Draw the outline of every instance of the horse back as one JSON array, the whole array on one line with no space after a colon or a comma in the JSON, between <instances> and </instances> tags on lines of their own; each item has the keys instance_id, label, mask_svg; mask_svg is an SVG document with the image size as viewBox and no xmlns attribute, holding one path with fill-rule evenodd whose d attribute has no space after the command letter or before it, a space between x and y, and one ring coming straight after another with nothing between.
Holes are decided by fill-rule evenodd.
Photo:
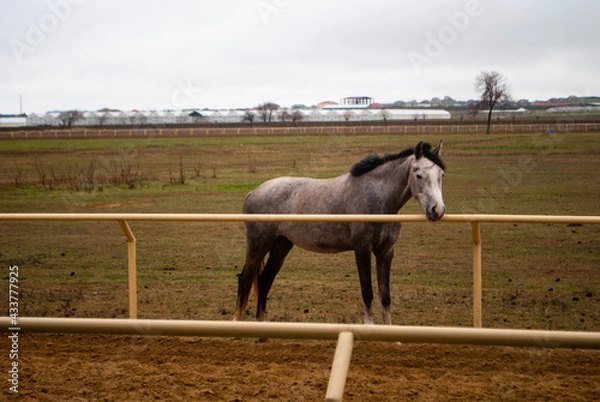
<instances>
[{"instance_id":1,"label":"horse back","mask_svg":"<svg viewBox=\"0 0 600 402\"><path fill-rule=\"evenodd\" d=\"M341 176L333 179L320 179L289 177L282 177L266 181L250 193L246 198L243 208L243 213L300 214L318 214L345 213L338 207L345 204L344 200L339 200L342 180Z\"/></svg>"},{"instance_id":2,"label":"horse back","mask_svg":"<svg viewBox=\"0 0 600 402\"><path fill-rule=\"evenodd\" d=\"M243 209L244 213L281 214L347 214L378 213L377 200L365 199L365 192L357 188L349 174L330 179L320 179L285 177L270 180L262 184L247 196ZM318 252L337 252L354 249L358 242L366 242L373 246L389 241L390 236L395 239L401 227L397 224L337 222L316 222L312 223L290 222L246 222L246 235L254 239L260 238L264 240L278 236L283 236L302 248Z\"/></svg>"}]
</instances>

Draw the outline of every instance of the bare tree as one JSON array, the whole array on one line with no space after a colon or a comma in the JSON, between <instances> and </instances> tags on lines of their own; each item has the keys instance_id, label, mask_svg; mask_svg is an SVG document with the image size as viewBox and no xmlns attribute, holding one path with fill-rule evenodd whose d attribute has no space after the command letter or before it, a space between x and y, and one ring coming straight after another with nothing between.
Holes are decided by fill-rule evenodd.
<instances>
[{"instance_id":1,"label":"bare tree","mask_svg":"<svg viewBox=\"0 0 600 402\"><path fill-rule=\"evenodd\" d=\"M131 125L135 125L137 120L137 113L131 113L128 117L131 124Z\"/></svg>"},{"instance_id":2,"label":"bare tree","mask_svg":"<svg viewBox=\"0 0 600 402\"><path fill-rule=\"evenodd\" d=\"M303 116L302 112L298 109L292 109L290 115L291 118L295 128L296 126L297 128L297 122L301 121L303 120Z\"/></svg>"},{"instance_id":3,"label":"bare tree","mask_svg":"<svg viewBox=\"0 0 600 402\"><path fill-rule=\"evenodd\" d=\"M489 135L490 131L492 112L495 106L500 102L510 100L509 86L505 77L500 73L496 71L492 71L490 72L481 72L476 79L476 89L480 95L480 101L475 106L475 110L487 110L488 115L487 120L487 129L486 131Z\"/></svg>"},{"instance_id":4,"label":"bare tree","mask_svg":"<svg viewBox=\"0 0 600 402\"><path fill-rule=\"evenodd\" d=\"M243 119L244 122L249 122L251 127L253 126L253 122L256 116L257 115L253 112L249 110L247 111L246 111L244 116Z\"/></svg>"},{"instance_id":5,"label":"bare tree","mask_svg":"<svg viewBox=\"0 0 600 402\"><path fill-rule=\"evenodd\" d=\"M66 111L59 114L58 119L60 120L61 124L61 125L70 127L75 123L78 121L83 119L84 117L83 113L77 110L73 110L69 111Z\"/></svg>"},{"instance_id":6,"label":"bare tree","mask_svg":"<svg viewBox=\"0 0 600 402\"><path fill-rule=\"evenodd\" d=\"M391 116L389 111L383 109L381 113L384 124L386 127L388 124L388 120Z\"/></svg>"},{"instance_id":7,"label":"bare tree","mask_svg":"<svg viewBox=\"0 0 600 402\"><path fill-rule=\"evenodd\" d=\"M285 123L287 119L289 119L291 118L291 114L289 110L286 108L282 108L281 110L280 117L282 122Z\"/></svg>"},{"instance_id":8,"label":"bare tree","mask_svg":"<svg viewBox=\"0 0 600 402\"><path fill-rule=\"evenodd\" d=\"M109 112L103 112L99 117L99 125L101 126L105 125L108 120L110 117Z\"/></svg>"},{"instance_id":9,"label":"bare tree","mask_svg":"<svg viewBox=\"0 0 600 402\"><path fill-rule=\"evenodd\" d=\"M265 123L269 123L271 122L273 113L280 108L280 106L272 102L266 102L258 106L259 114L261 118Z\"/></svg>"}]
</instances>

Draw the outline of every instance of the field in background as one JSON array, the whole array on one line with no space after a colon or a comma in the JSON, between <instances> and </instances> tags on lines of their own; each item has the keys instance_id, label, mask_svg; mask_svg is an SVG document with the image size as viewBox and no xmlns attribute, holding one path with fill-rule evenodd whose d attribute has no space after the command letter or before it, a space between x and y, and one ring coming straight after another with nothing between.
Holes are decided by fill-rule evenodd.
<instances>
[{"instance_id":1,"label":"field in background","mask_svg":"<svg viewBox=\"0 0 600 402\"><path fill-rule=\"evenodd\" d=\"M274 136L190 138L13 140L0 142L0 212L148 212L213 213L240 212L246 194L264 180L282 175L331 177L346 171L353 163L369 153L394 153L421 140L437 143L441 135L370 135L344 136ZM444 134L443 158L448 166L443 188L448 213L597 215L600 208L600 138L597 133L507 134ZM600 230L599 226L483 224L483 326L496 327L585 330L600 330L600 276L597 271ZM20 266L21 315L83 317L127 317L126 244L117 223L3 222L0 237L0 266ZM232 319L238 273L243 265L244 245L243 223L136 223L130 224L138 240L139 318ZM471 234L468 224L406 224L396 249L392 272L392 311L394 324L472 326ZM268 307L270 320L312 322L360 322L362 306L353 254L318 255L295 248L275 282ZM421 213L416 202L411 201L400 213ZM0 306L6 308L4 296Z\"/></svg>"}]
</instances>

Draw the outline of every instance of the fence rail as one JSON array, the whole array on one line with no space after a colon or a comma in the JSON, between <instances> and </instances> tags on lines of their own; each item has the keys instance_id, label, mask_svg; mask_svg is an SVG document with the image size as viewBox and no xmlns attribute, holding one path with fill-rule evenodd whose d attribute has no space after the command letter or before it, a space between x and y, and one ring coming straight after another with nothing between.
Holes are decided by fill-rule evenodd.
<instances>
[{"instance_id":1,"label":"fence rail","mask_svg":"<svg viewBox=\"0 0 600 402\"><path fill-rule=\"evenodd\" d=\"M0 221L193 221L216 222L239 222L256 221L279 222L413 222L428 222L425 216L416 214L406 215L370 214L366 215L350 214L230 214L226 213L216 214L164 213L0 213ZM496 223L557 223L600 224L600 216L541 215L474 214L448 214L435 223L479 222Z\"/></svg>"},{"instance_id":2,"label":"fence rail","mask_svg":"<svg viewBox=\"0 0 600 402\"><path fill-rule=\"evenodd\" d=\"M100 333L125 335L162 336L241 337L332 340L337 339L337 344L331 368L325 401L342 402L354 341L357 340L387 342L448 344L561 348L600 349L600 332L590 332L527 330L403 326L296 323L202 321L164 320L89 319L83 318L45 318L21 317L18 321L18 331L35 332L83 333L96 334ZM0 326L14 330L10 317L0 317Z\"/></svg>"},{"instance_id":3,"label":"fence rail","mask_svg":"<svg viewBox=\"0 0 600 402\"><path fill-rule=\"evenodd\" d=\"M217 337L239 337L330 340L336 340L340 333L347 332L352 333L355 340L412 343L466 344L475 345L562 348L600 349L600 332L500 329L494 329L412 326L347 324L301 323L234 321L202 321L141 319L137 320L115 319L19 317L20 330L31 332L51 332L158 336L159 335ZM10 327L10 317L0 317L1 327Z\"/></svg>"},{"instance_id":4,"label":"fence rail","mask_svg":"<svg viewBox=\"0 0 600 402\"><path fill-rule=\"evenodd\" d=\"M470 133L479 133L486 132L487 124L464 124L430 125L424 123L417 125L358 126L315 126L293 127L270 127L266 126L254 127L187 127L183 126L169 127L130 127L126 126L116 127L57 127L20 130L0 131L0 139L41 138L105 138L116 137L121 138L136 137L147 138L160 137L228 136L271 135L355 135L376 133L381 134L412 134L427 133L431 134ZM520 123L518 124L499 124L491 126L491 132L506 133L574 132L591 132L600 131L600 123L584 123L528 124Z\"/></svg>"},{"instance_id":5,"label":"fence rail","mask_svg":"<svg viewBox=\"0 0 600 402\"><path fill-rule=\"evenodd\" d=\"M338 339L325 401L338 401L342 400L354 339L386 341L521 346L533 346L600 349L600 333L589 332L510 330L482 329L482 263L482 240L480 230L480 223L553 223L600 224L600 216L487 215L446 215L439 223L463 222L471 224L473 243L473 282L474 328L454 328L310 324L190 321L137 320L136 239L128 222L137 221L193 221L216 222L273 221L291 222L427 222L423 215L281 215L259 214L151 214L129 213L102 214L92 213L70 214L60 213L0 213L0 221L117 221L128 241L129 320L101 319L72 319L19 317L19 331L106 333L149 335L184 335L234 337L270 337L324 339ZM11 328L11 318L1 316L0 323L3 328Z\"/></svg>"},{"instance_id":6,"label":"fence rail","mask_svg":"<svg viewBox=\"0 0 600 402\"><path fill-rule=\"evenodd\" d=\"M169 221L234 222L257 221L302 222L428 222L423 215L353 215L349 214L331 215L307 214L288 215L266 214L202 214L158 213L75 213L71 214L59 213L0 213L0 221L114 221L118 222L128 242L128 277L129 299L129 318L137 319L137 288L136 239L128 223L134 221ZM458 222L471 223L473 243L473 283L474 327L482 327L482 243L480 229L480 224L484 222L491 223L555 223L600 224L600 216L563 216L527 215L452 214L443 216L439 223Z\"/></svg>"}]
</instances>

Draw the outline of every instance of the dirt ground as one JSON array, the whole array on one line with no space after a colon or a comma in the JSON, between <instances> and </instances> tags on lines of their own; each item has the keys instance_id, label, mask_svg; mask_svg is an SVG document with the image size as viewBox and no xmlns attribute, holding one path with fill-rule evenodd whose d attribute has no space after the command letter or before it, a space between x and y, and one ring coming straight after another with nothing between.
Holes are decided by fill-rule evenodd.
<instances>
[{"instance_id":1,"label":"dirt ground","mask_svg":"<svg viewBox=\"0 0 600 402\"><path fill-rule=\"evenodd\" d=\"M271 340L263 344L248 340L192 338L22 333L20 338L21 364L18 400L62 401L141 401L145 400L200 401L316 401L324 399L335 348L335 342ZM425 401L453 400L556 401L600 401L600 351L549 349L375 343L355 342L344 401L395 401L402 400ZM5 383L1 399L16 400Z\"/></svg>"}]
</instances>

